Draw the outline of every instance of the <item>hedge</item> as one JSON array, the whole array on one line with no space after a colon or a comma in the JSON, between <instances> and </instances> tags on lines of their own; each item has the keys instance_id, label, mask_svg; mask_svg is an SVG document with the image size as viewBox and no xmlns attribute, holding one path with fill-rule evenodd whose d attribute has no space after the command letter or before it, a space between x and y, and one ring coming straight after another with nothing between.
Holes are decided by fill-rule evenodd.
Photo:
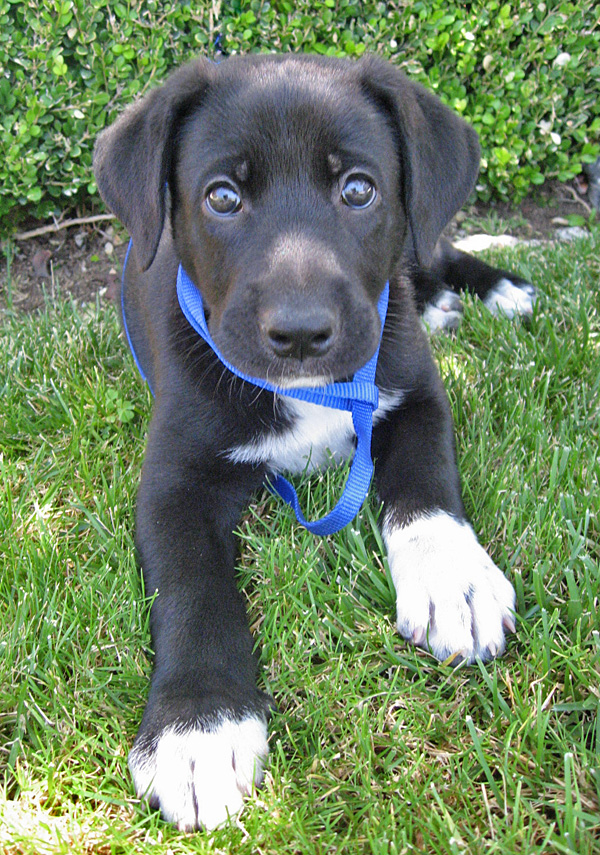
<instances>
[{"instance_id":1,"label":"hedge","mask_svg":"<svg viewBox=\"0 0 600 855\"><path fill-rule=\"evenodd\" d=\"M25 217L46 218L82 203L88 208L100 205L91 171L91 156L95 136L128 103L161 80L174 67L196 54L278 51L298 51L356 57L368 50L387 56L414 79L423 82L475 126L480 135L484 155L478 193L481 198L517 201L532 187L550 178L565 181L579 173L584 162L594 162L600 151L600 31L597 0L499 3L453 3L449 0L422 0L415 2L354 2L350 0L235 0L231 2L159 0L49 0L0 0L0 232L7 233Z\"/></svg>"}]
</instances>

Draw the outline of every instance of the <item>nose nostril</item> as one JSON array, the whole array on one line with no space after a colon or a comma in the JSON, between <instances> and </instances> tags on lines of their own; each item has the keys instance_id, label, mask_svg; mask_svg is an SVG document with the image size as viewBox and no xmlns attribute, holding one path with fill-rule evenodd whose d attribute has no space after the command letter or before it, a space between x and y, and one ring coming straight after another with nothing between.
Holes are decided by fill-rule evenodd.
<instances>
[{"instance_id":1,"label":"nose nostril","mask_svg":"<svg viewBox=\"0 0 600 855\"><path fill-rule=\"evenodd\" d=\"M267 337L270 345L275 354L281 356L286 356L291 355L291 353L294 348L294 343L293 339L290 335L274 330L267 331Z\"/></svg>"},{"instance_id":2,"label":"nose nostril","mask_svg":"<svg viewBox=\"0 0 600 855\"><path fill-rule=\"evenodd\" d=\"M312 357L320 357L325 355L332 347L335 337L334 326L328 317L319 316L312 313L285 313L281 312L265 317L261 327L264 340L271 351L278 357L303 360Z\"/></svg>"},{"instance_id":3,"label":"nose nostril","mask_svg":"<svg viewBox=\"0 0 600 855\"><path fill-rule=\"evenodd\" d=\"M325 353L330 348L332 339L333 331L329 328L322 332L312 335L307 342L307 350L312 355L319 355Z\"/></svg>"},{"instance_id":4,"label":"nose nostril","mask_svg":"<svg viewBox=\"0 0 600 855\"><path fill-rule=\"evenodd\" d=\"M316 357L325 355L331 347L333 342L333 331L329 329L316 333L303 329L287 332L272 329L266 331L267 342L272 351L279 357L293 357L301 360L310 357Z\"/></svg>"}]
</instances>

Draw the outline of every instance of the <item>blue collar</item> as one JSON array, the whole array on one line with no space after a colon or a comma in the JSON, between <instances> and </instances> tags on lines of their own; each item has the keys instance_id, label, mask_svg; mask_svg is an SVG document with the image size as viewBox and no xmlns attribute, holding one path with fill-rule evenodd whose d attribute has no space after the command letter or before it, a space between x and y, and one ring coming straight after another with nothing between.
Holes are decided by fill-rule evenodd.
<instances>
[{"instance_id":1,"label":"blue collar","mask_svg":"<svg viewBox=\"0 0 600 855\"><path fill-rule=\"evenodd\" d=\"M294 509L298 521L311 532L318 535L326 535L334 533L345 527L356 516L363 504L369 488L373 470L371 455L371 441L374 413L379 403L379 391L374 382L381 340L375 353L367 363L356 372L351 382L335 383L320 387L287 388L275 386L260 378L255 378L243 373L224 358L213 341L208 328L200 293L180 264L177 275L177 294L181 310L192 327L205 341L228 370L243 380L278 395L289 397L332 408L350 411L357 438L357 446L343 492L335 507L322 519L310 522L305 519L300 508L297 494L291 483L278 473L270 477L269 486L287 503ZM130 242L122 277L122 290L123 322L128 342L138 368L145 380L144 373L136 355L127 325L124 296L125 268L131 246ZM389 283L386 283L378 302L378 311L383 329L386 317L389 297Z\"/></svg>"},{"instance_id":2,"label":"blue collar","mask_svg":"<svg viewBox=\"0 0 600 855\"><path fill-rule=\"evenodd\" d=\"M357 446L343 493L335 507L322 519L312 522L307 521L302 514L296 492L292 484L279 474L270 478L270 485L276 493L294 509L298 521L312 533L320 535L331 534L343 528L356 516L366 497L372 476L371 441L374 412L377 408L379 397L378 388L374 383L380 344L368 363L357 371L352 382L335 383L320 387L287 388L275 386L260 378L255 378L245 374L233 365L220 353L209 332L200 293L180 264L177 276L177 293L180 306L187 320L197 333L204 339L224 365L234 374L244 380L273 393L328 407L351 411L357 439ZM378 303L382 332L385 321L389 296L389 283L386 283Z\"/></svg>"}]
</instances>

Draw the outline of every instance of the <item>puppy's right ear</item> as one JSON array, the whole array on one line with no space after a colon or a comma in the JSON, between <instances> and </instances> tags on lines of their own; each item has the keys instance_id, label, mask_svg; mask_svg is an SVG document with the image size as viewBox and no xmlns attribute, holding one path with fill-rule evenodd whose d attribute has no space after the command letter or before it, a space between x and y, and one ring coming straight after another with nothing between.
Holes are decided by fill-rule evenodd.
<instances>
[{"instance_id":1,"label":"puppy's right ear","mask_svg":"<svg viewBox=\"0 0 600 855\"><path fill-rule=\"evenodd\" d=\"M165 214L165 185L170 173L178 123L191 108L200 104L215 72L215 65L206 59L197 59L172 74L163 86L152 91L137 103L128 108L116 122L100 134L95 146L93 162L94 173L100 193L107 205L126 227L132 238L136 249L136 256L143 270L148 268L155 257L163 227Z\"/></svg>"}]
</instances>

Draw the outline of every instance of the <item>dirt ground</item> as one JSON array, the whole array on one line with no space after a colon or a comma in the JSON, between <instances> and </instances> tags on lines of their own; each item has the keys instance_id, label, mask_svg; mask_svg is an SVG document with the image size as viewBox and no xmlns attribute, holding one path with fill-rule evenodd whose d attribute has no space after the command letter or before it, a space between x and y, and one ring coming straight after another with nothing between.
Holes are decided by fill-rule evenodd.
<instances>
[{"instance_id":1,"label":"dirt ground","mask_svg":"<svg viewBox=\"0 0 600 855\"><path fill-rule=\"evenodd\" d=\"M118 291L118 282L127 246L127 235L116 222L106 221L79 225L42 235L3 242L4 258L0 272L0 313L7 308L19 311L31 311L43 305L45 293L56 299L71 297L80 304L92 302L98 298L112 300ZM568 225L568 217L574 215L587 216L589 206L580 186L574 183L567 185L554 184L546 187L535 197L527 199L516 208L503 204L487 205L477 203L459 214L448 230L449 236L462 236L479 232L506 234L524 238L551 238L556 229ZM45 225L38 223L28 223L27 232Z\"/></svg>"}]
</instances>

